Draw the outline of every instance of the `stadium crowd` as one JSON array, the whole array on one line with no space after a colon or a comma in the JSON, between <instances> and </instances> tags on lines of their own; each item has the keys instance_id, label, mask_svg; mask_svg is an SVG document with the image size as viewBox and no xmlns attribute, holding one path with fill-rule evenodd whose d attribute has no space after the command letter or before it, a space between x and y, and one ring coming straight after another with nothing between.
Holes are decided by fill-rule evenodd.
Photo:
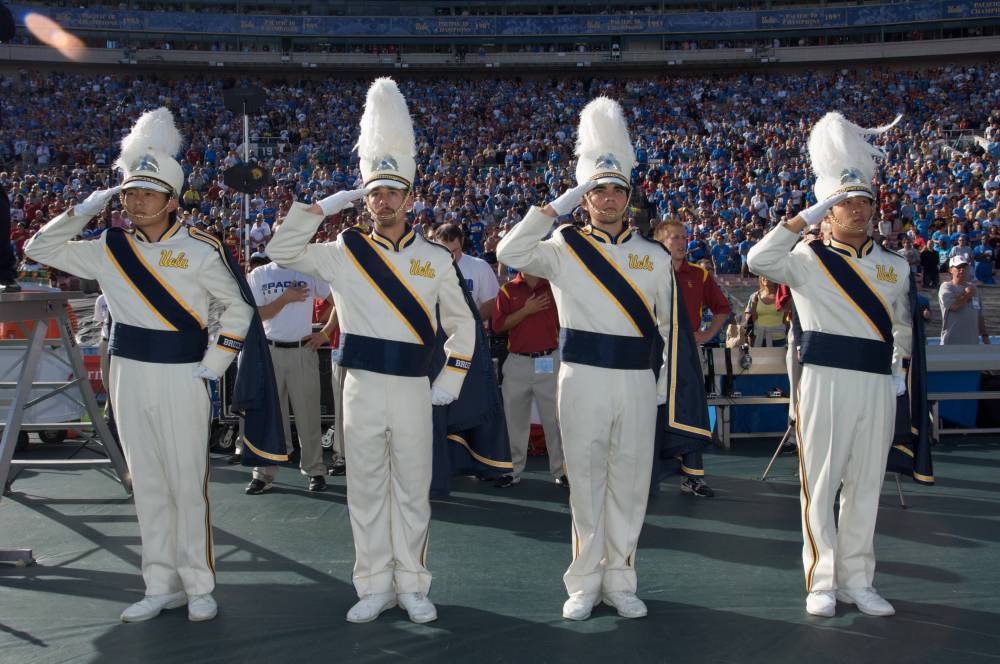
<instances>
[{"instance_id":1,"label":"stadium crowd","mask_svg":"<svg viewBox=\"0 0 1000 664\"><path fill-rule=\"evenodd\" d=\"M401 83L412 109L419 153L413 222L427 228L454 221L466 232L468 253L490 259L498 241L531 205L550 199L572 183L574 126L584 103L601 93L621 100L628 113L638 158L632 207L637 226L674 218L688 227L690 261L708 259L719 274L746 274L746 253L770 226L793 215L814 199L805 146L809 128L824 112L837 108L862 127L885 124L902 112L901 124L878 139L888 156L879 176L879 236L890 248L912 252L914 269L944 268L954 252L972 252L978 280L991 284L1000 246L1000 65L904 70L877 69L830 70L785 74L742 73L620 79L417 79ZM206 77L158 78L22 72L0 78L4 131L0 139L0 180L11 196L15 251L47 220L109 181L109 133L116 139L143 109L164 105L174 109L183 135L196 137L184 149L181 163L188 176L182 220L211 231L237 250L243 197L223 183L223 170L243 160L242 119L223 109L223 87L235 82ZM303 79L263 81L267 97L263 112L250 118L251 142L271 181L250 200L250 223L274 224L294 200L312 201L353 185L357 177L354 118L359 114L367 81ZM86 231L92 235L129 222L114 208ZM328 218L317 239L332 239L352 219L349 214ZM967 140L956 149L955 138L964 132Z\"/></svg>"}]
</instances>

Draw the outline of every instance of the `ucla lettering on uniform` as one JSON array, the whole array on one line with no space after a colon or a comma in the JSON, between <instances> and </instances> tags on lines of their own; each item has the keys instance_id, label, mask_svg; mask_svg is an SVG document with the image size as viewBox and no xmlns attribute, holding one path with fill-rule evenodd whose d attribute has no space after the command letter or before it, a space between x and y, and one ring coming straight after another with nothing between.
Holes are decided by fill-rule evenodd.
<instances>
[{"instance_id":1,"label":"ucla lettering on uniform","mask_svg":"<svg viewBox=\"0 0 1000 664\"><path fill-rule=\"evenodd\" d=\"M173 267L183 269L188 269L189 263L184 252L179 252L176 258L171 250L162 250L159 262L160 267Z\"/></svg>"},{"instance_id":2,"label":"ucla lettering on uniform","mask_svg":"<svg viewBox=\"0 0 1000 664\"><path fill-rule=\"evenodd\" d=\"M876 275L878 280L894 284L897 283L897 276L893 266L885 266L880 264L876 266Z\"/></svg>"},{"instance_id":3,"label":"ucla lettering on uniform","mask_svg":"<svg viewBox=\"0 0 1000 664\"><path fill-rule=\"evenodd\" d=\"M427 261L422 264L418 259L410 259L410 275L431 278L435 278L436 272L432 267L430 261Z\"/></svg>"},{"instance_id":4,"label":"ucla lettering on uniform","mask_svg":"<svg viewBox=\"0 0 1000 664\"><path fill-rule=\"evenodd\" d=\"M630 269L638 269L650 271L653 271L654 267L649 255L645 255L640 259L636 254L629 254L628 259L628 264Z\"/></svg>"}]
</instances>

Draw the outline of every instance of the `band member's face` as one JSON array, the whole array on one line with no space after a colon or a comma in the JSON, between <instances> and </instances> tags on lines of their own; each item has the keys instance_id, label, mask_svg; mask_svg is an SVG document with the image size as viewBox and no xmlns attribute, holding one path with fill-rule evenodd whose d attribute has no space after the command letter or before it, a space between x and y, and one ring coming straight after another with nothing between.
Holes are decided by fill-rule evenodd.
<instances>
[{"instance_id":1,"label":"band member's face","mask_svg":"<svg viewBox=\"0 0 1000 664\"><path fill-rule=\"evenodd\" d=\"M122 194L122 204L133 223L141 227L147 225L161 223L169 213L176 210L179 205L177 199L167 194L149 189L136 187L124 190Z\"/></svg>"},{"instance_id":2,"label":"band member's face","mask_svg":"<svg viewBox=\"0 0 1000 664\"><path fill-rule=\"evenodd\" d=\"M670 226L665 234L663 242L666 247L673 257L682 257L686 255L687 245L687 240L686 231L682 228L674 226Z\"/></svg>"},{"instance_id":3,"label":"band member's face","mask_svg":"<svg viewBox=\"0 0 1000 664\"><path fill-rule=\"evenodd\" d=\"M409 195L409 190L386 187L376 187L365 196L365 204L374 220L382 225L393 225L404 220L406 214L412 207L412 199Z\"/></svg>"},{"instance_id":4,"label":"band member's face","mask_svg":"<svg viewBox=\"0 0 1000 664\"><path fill-rule=\"evenodd\" d=\"M592 221L608 224L616 223L623 218L628 201L629 193L625 187L618 185L602 184L585 194L582 206L589 214Z\"/></svg>"},{"instance_id":5,"label":"band member's face","mask_svg":"<svg viewBox=\"0 0 1000 664\"><path fill-rule=\"evenodd\" d=\"M859 230L867 230L867 226L873 215L873 202L867 197L855 196L844 200L834 205L830 212L836 221L845 226Z\"/></svg>"}]
</instances>

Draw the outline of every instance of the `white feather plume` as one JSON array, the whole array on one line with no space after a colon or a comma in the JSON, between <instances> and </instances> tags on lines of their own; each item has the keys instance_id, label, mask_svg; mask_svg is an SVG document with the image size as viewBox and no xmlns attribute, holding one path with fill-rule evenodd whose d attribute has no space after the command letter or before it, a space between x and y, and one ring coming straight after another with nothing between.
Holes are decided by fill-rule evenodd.
<instances>
[{"instance_id":1,"label":"white feather plume","mask_svg":"<svg viewBox=\"0 0 1000 664\"><path fill-rule=\"evenodd\" d=\"M629 163L622 163L622 167L626 174L630 173L635 161L635 153L629 134L627 122L623 110L618 102L601 95L590 102L582 109L575 151L577 158L595 158L610 151L619 159L627 159Z\"/></svg>"},{"instance_id":2,"label":"white feather plume","mask_svg":"<svg viewBox=\"0 0 1000 664\"><path fill-rule=\"evenodd\" d=\"M883 133L895 126L903 116L899 114L890 124L870 129L861 127L849 121L840 112L829 112L814 125L808 140L808 150L812 167L817 179L838 179L845 170L854 169L861 173L865 182L870 182L874 176L876 167L875 160L886 157L884 151L868 142L866 136Z\"/></svg>"},{"instance_id":3,"label":"white feather plume","mask_svg":"<svg viewBox=\"0 0 1000 664\"><path fill-rule=\"evenodd\" d=\"M368 90L363 114L360 123L360 133L356 146L358 153L362 160L377 159L386 154L396 154L411 157L416 154L413 126L406 101L394 80L389 77L380 77L373 82Z\"/></svg>"},{"instance_id":4,"label":"white feather plume","mask_svg":"<svg viewBox=\"0 0 1000 664\"><path fill-rule=\"evenodd\" d=\"M143 155L151 151L174 158L180 151L182 143L182 137L175 125L173 116L169 109L162 107L145 113L138 118L131 131L121 142L121 151L115 166L127 172L132 164Z\"/></svg>"}]
</instances>

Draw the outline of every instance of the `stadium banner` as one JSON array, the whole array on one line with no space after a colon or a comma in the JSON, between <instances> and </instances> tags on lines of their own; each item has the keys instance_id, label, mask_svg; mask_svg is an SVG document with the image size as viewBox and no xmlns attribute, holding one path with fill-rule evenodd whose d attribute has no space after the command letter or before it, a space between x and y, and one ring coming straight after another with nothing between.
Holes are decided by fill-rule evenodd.
<instances>
[{"instance_id":1,"label":"stadium banner","mask_svg":"<svg viewBox=\"0 0 1000 664\"><path fill-rule=\"evenodd\" d=\"M882 5L829 8L798 8L778 10L625 15L430 17L327 17L219 14L93 9L70 9L17 5L8 5L20 26L24 24L25 16L33 12L48 16L69 31L124 31L133 32L323 37L338 38L363 37L387 37L410 38L445 37L459 38L560 36L565 37L612 35L616 36L851 28L913 23L1000 18L1000 0L932 0Z\"/></svg>"}]
</instances>

